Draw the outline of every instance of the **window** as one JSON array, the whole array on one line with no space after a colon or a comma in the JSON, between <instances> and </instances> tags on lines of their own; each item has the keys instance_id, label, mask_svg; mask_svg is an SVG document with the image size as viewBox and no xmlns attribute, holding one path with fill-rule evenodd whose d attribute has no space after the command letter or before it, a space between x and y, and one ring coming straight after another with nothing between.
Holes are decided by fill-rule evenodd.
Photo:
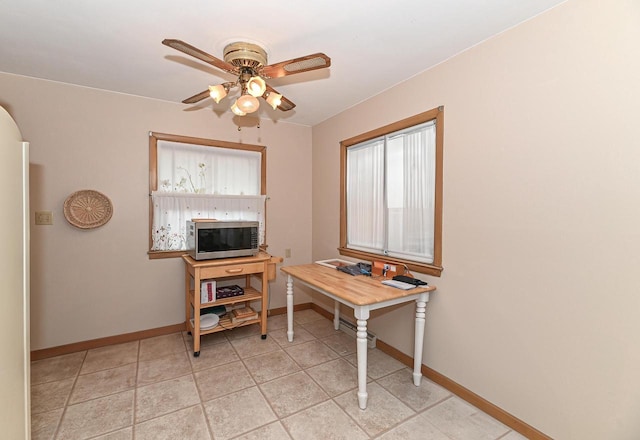
<instances>
[{"instance_id":1,"label":"window","mask_svg":"<svg viewBox=\"0 0 640 440\"><path fill-rule=\"evenodd\" d=\"M442 270L441 260L442 202L442 167L444 108L440 107L341 142L341 199L340 254L370 261L387 261L405 265L413 271L439 276Z\"/></svg>"},{"instance_id":2,"label":"window","mask_svg":"<svg viewBox=\"0 0 640 440\"><path fill-rule=\"evenodd\" d=\"M164 258L182 255L186 249L186 222L194 218L208 218L220 220L245 220L258 221L260 225L260 244L266 246L265 204L266 196L266 147L157 133L150 133L149 150L150 199L149 244L149 258Z\"/></svg>"}]
</instances>

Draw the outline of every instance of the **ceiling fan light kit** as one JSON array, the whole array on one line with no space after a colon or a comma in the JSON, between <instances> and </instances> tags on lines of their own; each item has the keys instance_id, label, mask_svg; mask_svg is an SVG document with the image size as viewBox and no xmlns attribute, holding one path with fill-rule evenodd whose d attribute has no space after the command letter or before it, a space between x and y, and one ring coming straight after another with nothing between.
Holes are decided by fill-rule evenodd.
<instances>
[{"instance_id":1,"label":"ceiling fan light kit","mask_svg":"<svg viewBox=\"0 0 640 440\"><path fill-rule=\"evenodd\" d=\"M257 76L252 76L247 83L247 89L248 93L254 97L259 97L263 95L266 91L266 82L261 77Z\"/></svg>"},{"instance_id":2,"label":"ceiling fan light kit","mask_svg":"<svg viewBox=\"0 0 640 440\"><path fill-rule=\"evenodd\" d=\"M276 78L298 73L330 67L331 61L329 57L322 53L318 53L270 65L267 65L267 53L263 48L256 44L244 42L236 42L229 44L224 48L223 55L224 61L213 56L180 40L166 39L161 42L167 46L185 53L224 71L237 76L237 81L208 86L208 89L182 101L186 104L194 104L210 96L217 104L226 97L232 88L240 87L240 96L233 103L230 108L233 113L240 116L255 112L259 109L260 102L257 98L261 97L275 110L288 111L294 108L295 104L267 84L265 79Z\"/></svg>"},{"instance_id":3,"label":"ceiling fan light kit","mask_svg":"<svg viewBox=\"0 0 640 440\"><path fill-rule=\"evenodd\" d=\"M247 114L241 110L240 109L237 104L237 100L236 102L234 102L230 108L233 113L239 116L244 116Z\"/></svg>"},{"instance_id":4,"label":"ceiling fan light kit","mask_svg":"<svg viewBox=\"0 0 640 440\"><path fill-rule=\"evenodd\" d=\"M242 112L246 114L248 113L252 113L258 110L260 104L257 98L249 94L244 94L236 100L236 105Z\"/></svg>"},{"instance_id":5,"label":"ceiling fan light kit","mask_svg":"<svg viewBox=\"0 0 640 440\"><path fill-rule=\"evenodd\" d=\"M230 87L225 84L218 84L220 85L213 86L209 86L209 93L212 99L217 103L219 103L221 99L222 99L227 96Z\"/></svg>"},{"instance_id":6,"label":"ceiling fan light kit","mask_svg":"<svg viewBox=\"0 0 640 440\"><path fill-rule=\"evenodd\" d=\"M282 95L273 91L271 92L267 92L266 95L266 101L274 110L281 104L282 100Z\"/></svg>"}]
</instances>

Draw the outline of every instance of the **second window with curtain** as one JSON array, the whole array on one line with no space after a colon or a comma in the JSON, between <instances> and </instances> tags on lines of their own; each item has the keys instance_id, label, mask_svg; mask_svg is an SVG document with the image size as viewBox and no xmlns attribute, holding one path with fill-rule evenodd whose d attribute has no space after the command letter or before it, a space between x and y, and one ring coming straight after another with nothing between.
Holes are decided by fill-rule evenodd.
<instances>
[{"instance_id":1,"label":"second window with curtain","mask_svg":"<svg viewBox=\"0 0 640 440\"><path fill-rule=\"evenodd\" d=\"M430 121L350 146L347 151L346 187L347 247L356 250L427 263L434 263L434 211L435 207L434 192L435 182L436 126L435 121Z\"/></svg>"}]
</instances>

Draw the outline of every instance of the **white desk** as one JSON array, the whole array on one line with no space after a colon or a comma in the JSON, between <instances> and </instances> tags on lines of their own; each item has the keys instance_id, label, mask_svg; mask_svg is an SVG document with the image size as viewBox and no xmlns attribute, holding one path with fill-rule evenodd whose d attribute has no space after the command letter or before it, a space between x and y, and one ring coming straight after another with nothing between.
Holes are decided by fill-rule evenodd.
<instances>
[{"instance_id":1,"label":"white desk","mask_svg":"<svg viewBox=\"0 0 640 440\"><path fill-rule=\"evenodd\" d=\"M416 300L414 360L414 367L413 378L414 385L419 386L422 378L421 368L424 334L426 304L429 298L429 292L436 290L435 286L425 286L407 290L397 289L383 285L380 280L365 276L352 276L328 267L316 264L294 266L282 267L281 270L288 275L287 284L287 315L288 327L287 334L289 342L293 342L293 287L294 279L334 300L334 326L337 331L339 327L339 303L344 304L354 309L354 314L357 321L357 355L358 377L358 400L360 409L366 409L368 396L366 389L367 377L367 321L372 310Z\"/></svg>"}]
</instances>

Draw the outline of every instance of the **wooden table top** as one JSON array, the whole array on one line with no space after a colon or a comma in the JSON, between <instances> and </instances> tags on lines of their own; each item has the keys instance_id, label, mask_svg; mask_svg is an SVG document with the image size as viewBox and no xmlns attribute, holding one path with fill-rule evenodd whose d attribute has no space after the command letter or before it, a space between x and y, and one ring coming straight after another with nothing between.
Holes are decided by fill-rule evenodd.
<instances>
[{"instance_id":1,"label":"wooden table top","mask_svg":"<svg viewBox=\"0 0 640 440\"><path fill-rule=\"evenodd\" d=\"M360 306L375 304L417 294L436 290L436 286L421 286L408 290L404 290L384 285L380 282L385 279L361 275L353 276L335 269L313 263L311 264L281 267L281 271L291 276L327 292L352 304Z\"/></svg>"}]
</instances>

